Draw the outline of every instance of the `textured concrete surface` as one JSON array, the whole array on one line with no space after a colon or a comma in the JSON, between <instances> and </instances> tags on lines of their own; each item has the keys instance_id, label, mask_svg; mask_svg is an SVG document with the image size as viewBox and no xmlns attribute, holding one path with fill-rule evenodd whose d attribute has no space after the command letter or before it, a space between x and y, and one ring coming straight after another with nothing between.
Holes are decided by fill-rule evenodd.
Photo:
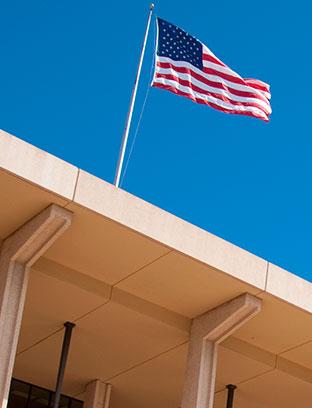
<instances>
[{"instance_id":1,"label":"textured concrete surface","mask_svg":"<svg viewBox=\"0 0 312 408\"><path fill-rule=\"evenodd\" d=\"M31 182L39 185L63 197L72 200L78 173L78 168L39 149L1 130L0 131L0 167L13 174L15 174Z\"/></svg>"},{"instance_id":2,"label":"textured concrete surface","mask_svg":"<svg viewBox=\"0 0 312 408\"><path fill-rule=\"evenodd\" d=\"M50 388L54 387L57 365L65 320L74 320L76 324L64 387L65 393L83 398L86 385L96 379L113 384L111 408L180 407L190 327L192 319L247 291L262 300L262 311L220 345L216 382L215 408L224 407L225 385L231 382L238 384L236 404L241 408L265 408L306 407L312 395L312 343L311 284L245 251L79 169L20 140L2 132L0 136L0 180L1 190L0 213L0 239L4 240L24 223L52 203L73 211L74 223L34 265L31 271L14 373L16 377Z\"/></svg>"}]
</instances>

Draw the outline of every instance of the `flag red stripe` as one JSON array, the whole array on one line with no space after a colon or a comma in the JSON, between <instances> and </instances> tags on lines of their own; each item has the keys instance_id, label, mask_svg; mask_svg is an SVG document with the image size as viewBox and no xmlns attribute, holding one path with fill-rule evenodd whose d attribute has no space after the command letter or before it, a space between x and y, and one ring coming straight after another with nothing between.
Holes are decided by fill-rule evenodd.
<instances>
[{"instance_id":1,"label":"flag red stripe","mask_svg":"<svg viewBox=\"0 0 312 408\"><path fill-rule=\"evenodd\" d=\"M220 65L224 67L226 67L226 65L219 60L215 57L214 57L211 55L205 53L205 51L203 51L202 58L203 60L207 61Z\"/></svg>"},{"instance_id":2,"label":"flag red stripe","mask_svg":"<svg viewBox=\"0 0 312 408\"><path fill-rule=\"evenodd\" d=\"M210 68L204 66L202 70L203 70L203 72L208 74L210 75L214 75L220 77L229 81L235 83L242 85L246 85L245 81L242 78L230 75L220 71Z\"/></svg>"},{"instance_id":3,"label":"flag red stripe","mask_svg":"<svg viewBox=\"0 0 312 408\"><path fill-rule=\"evenodd\" d=\"M186 80L172 74L156 73L156 78L163 78L175 81L184 86L186 86L190 88L199 93L201 93L218 99L230 104L240 106L248 106L255 107L261 110L267 115L269 114L269 111L265 109L262 105L258 104L255 102L250 102L236 101L230 98L230 95L227 96L211 92L197 86L192 83L191 80Z\"/></svg>"},{"instance_id":4,"label":"flag red stripe","mask_svg":"<svg viewBox=\"0 0 312 408\"><path fill-rule=\"evenodd\" d=\"M179 73L183 73L188 74L207 85L220 89L224 90L235 95L245 97L251 97L263 100L267 105L268 103L267 99L263 96L257 93L238 90L230 87L223 83L219 82L215 82L208 79L201 75L186 67L180 67L176 66L171 63L157 61L157 66L164 68L170 68ZM245 84L243 85L250 86Z\"/></svg>"},{"instance_id":5,"label":"flag red stripe","mask_svg":"<svg viewBox=\"0 0 312 408\"><path fill-rule=\"evenodd\" d=\"M270 92L270 88L269 85L263 83L263 82L253 79L248 78L244 78L244 81L250 86L256 89L260 90L264 92Z\"/></svg>"},{"instance_id":6,"label":"flag red stripe","mask_svg":"<svg viewBox=\"0 0 312 408\"><path fill-rule=\"evenodd\" d=\"M152 86L155 87L161 88L169 91L178 95L186 97L198 103L208 105L216 109L225 113L236 114L244 115L249 116L256 117L265 121L269 121L268 117L266 115L266 117L259 115L254 112L246 111L242 111L230 110L219 106L215 104L196 97L195 97L189 93L186 93L177 89L176 88L169 85L166 85L158 83L153 83Z\"/></svg>"}]
</instances>

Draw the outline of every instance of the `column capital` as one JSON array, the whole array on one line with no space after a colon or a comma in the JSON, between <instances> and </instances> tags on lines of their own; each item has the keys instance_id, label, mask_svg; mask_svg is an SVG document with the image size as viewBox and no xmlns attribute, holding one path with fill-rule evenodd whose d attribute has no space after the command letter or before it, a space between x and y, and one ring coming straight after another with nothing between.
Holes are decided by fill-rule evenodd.
<instances>
[{"instance_id":1,"label":"column capital","mask_svg":"<svg viewBox=\"0 0 312 408\"><path fill-rule=\"evenodd\" d=\"M88 384L85 391L84 408L109 408L110 403L111 391L111 384L103 382L99 380L94 380Z\"/></svg>"},{"instance_id":2,"label":"column capital","mask_svg":"<svg viewBox=\"0 0 312 408\"><path fill-rule=\"evenodd\" d=\"M195 318L192 323L191 330L188 357L182 401L182 408L212 408L214 399L215 382L217 361L217 350L218 344L224 340L255 315L261 311L261 300L252 295L245 293Z\"/></svg>"},{"instance_id":3,"label":"column capital","mask_svg":"<svg viewBox=\"0 0 312 408\"><path fill-rule=\"evenodd\" d=\"M63 233L70 226L72 219L72 212L52 203L50 206L29 220L2 242L0 254L0 358L1 362L0 369L0 407L5 408L7 403L9 389L13 368L18 338L22 317L28 281L29 269L38 259Z\"/></svg>"},{"instance_id":4,"label":"column capital","mask_svg":"<svg viewBox=\"0 0 312 408\"><path fill-rule=\"evenodd\" d=\"M71 224L72 218L72 213L69 211L55 204L52 204L35 216L20 227L20 228L10 235L3 241L0 253L1 257L0 261L18 262L27 266L31 266L57 239Z\"/></svg>"},{"instance_id":5,"label":"column capital","mask_svg":"<svg viewBox=\"0 0 312 408\"><path fill-rule=\"evenodd\" d=\"M191 336L196 336L218 344L224 340L261 310L261 299L257 298L249 293L245 293L193 319L191 330Z\"/></svg>"}]
</instances>

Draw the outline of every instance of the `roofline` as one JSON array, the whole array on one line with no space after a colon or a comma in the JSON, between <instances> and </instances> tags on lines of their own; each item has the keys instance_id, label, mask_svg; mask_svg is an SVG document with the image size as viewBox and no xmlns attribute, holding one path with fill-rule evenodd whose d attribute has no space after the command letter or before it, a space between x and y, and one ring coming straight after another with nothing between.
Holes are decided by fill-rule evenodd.
<instances>
[{"instance_id":1,"label":"roofline","mask_svg":"<svg viewBox=\"0 0 312 408\"><path fill-rule=\"evenodd\" d=\"M243 282L258 288L260 293L265 292L312 314L312 305L310 300L312 296L312 283L305 280L251 253L177 217L147 202L56 157L0 129L0 169L11 174L16 177L63 198L66 202L65 206L72 203L105 217L166 246Z\"/></svg>"}]
</instances>

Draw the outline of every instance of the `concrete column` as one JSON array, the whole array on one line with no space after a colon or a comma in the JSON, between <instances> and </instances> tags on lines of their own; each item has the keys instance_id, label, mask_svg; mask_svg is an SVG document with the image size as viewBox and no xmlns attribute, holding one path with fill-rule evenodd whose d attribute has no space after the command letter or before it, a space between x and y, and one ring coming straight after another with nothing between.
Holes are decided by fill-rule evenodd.
<instances>
[{"instance_id":1,"label":"concrete column","mask_svg":"<svg viewBox=\"0 0 312 408\"><path fill-rule=\"evenodd\" d=\"M248 294L244 294L194 319L192 323L189 347L185 381L182 400L182 408L212 408L214 399L218 344L224 340L251 318L261 310L261 301L257 298Z\"/></svg>"},{"instance_id":2,"label":"concrete column","mask_svg":"<svg viewBox=\"0 0 312 408\"><path fill-rule=\"evenodd\" d=\"M94 380L88 384L86 388L84 404L84 408L109 408L110 403L111 389L111 384L104 383L99 380Z\"/></svg>"},{"instance_id":3,"label":"concrete column","mask_svg":"<svg viewBox=\"0 0 312 408\"><path fill-rule=\"evenodd\" d=\"M2 408L6 407L18 340L24 305L30 268L33 264L56 240L71 224L72 213L56 205L53 204L26 223L2 242L0 257L0 371L0 403Z\"/></svg>"}]
</instances>

